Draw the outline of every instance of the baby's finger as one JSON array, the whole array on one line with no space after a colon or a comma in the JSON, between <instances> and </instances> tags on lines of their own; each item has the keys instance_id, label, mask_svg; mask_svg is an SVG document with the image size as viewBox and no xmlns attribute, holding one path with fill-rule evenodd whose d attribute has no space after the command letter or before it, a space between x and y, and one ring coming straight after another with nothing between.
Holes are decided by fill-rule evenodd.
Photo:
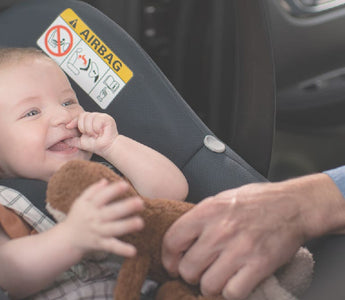
<instances>
[{"instance_id":1,"label":"baby's finger","mask_svg":"<svg viewBox=\"0 0 345 300\"><path fill-rule=\"evenodd\" d=\"M71 147L82 148L81 144L81 140L80 137L73 137L75 138L70 138L65 140L65 143L69 146Z\"/></svg>"},{"instance_id":2,"label":"baby's finger","mask_svg":"<svg viewBox=\"0 0 345 300\"><path fill-rule=\"evenodd\" d=\"M92 126L93 124L93 131L98 135L102 135L104 126L105 126L105 122L104 118L99 117L97 118L98 117L94 118L93 122Z\"/></svg>"},{"instance_id":3,"label":"baby's finger","mask_svg":"<svg viewBox=\"0 0 345 300\"><path fill-rule=\"evenodd\" d=\"M128 243L123 242L115 238L110 238L100 242L100 245L101 249L99 250L103 250L109 252L125 257L131 257L135 256L137 252L136 248L132 245Z\"/></svg>"},{"instance_id":4,"label":"baby's finger","mask_svg":"<svg viewBox=\"0 0 345 300\"><path fill-rule=\"evenodd\" d=\"M97 195L98 194L100 190L104 189L108 184L107 180L103 178L97 182L91 185L83 191L83 192L79 198L82 197L88 199L93 199L95 195Z\"/></svg>"},{"instance_id":5,"label":"baby's finger","mask_svg":"<svg viewBox=\"0 0 345 300\"><path fill-rule=\"evenodd\" d=\"M98 205L102 206L102 204L98 204L98 202L104 201L101 196L104 191L109 187L109 182L104 178L91 185L83 191L82 195L78 198L81 198L94 202ZM129 184L124 181L120 181L112 184L112 188L116 190L117 193L121 194L125 193L128 189L129 188Z\"/></svg>"},{"instance_id":6,"label":"baby's finger","mask_svg":"<svg viewBox=\"0 0 345 300\"><path fill-rule=\"evenodd\" d=\"M130 216L143 210L144 208L144 204L143 200L139 197L132 197L123 200L117 201L108 205L103 207L102 212L102 219L105 221L109 221L118 219Z\"/></svg>"},{"instance_id":7,"label":"baby's finger","mask_svg":"<svg viewBox=\"0 0 345 300\"><path fill-rule=\"evenodd\" d=\"M97 195L94 195L94 203L99 207L101 207L107 204L112 201L116 198L124 197L125 192L129 189L129 185L126 181L122 180L121 181L110 183L100 190Z\"/></svg>"},{"instance_id":8,"label":"baby's finger","mask_svg":"<svg viewBox=\"0 0 345 300\"><path fill-rule=\"evenodd\" d=\"M143 229L144 225L143 219L137 216L136 216L128 218L119 220L118 221L105 224L100 228L102 230L102 234L104 234L104 236L111 237L119 237L127 234L142 230L140 229Z\"/></svg>"},{"instance_id":9,"label":"baby's finger","mask_svg":"<svg viewBox=\"0 0 345 300\"><path fill-rule=\"evenodd\" d=\"M86 118L88 114L91 114L88 112L84 112L79 115L78 122L78 128L81 133L85 133L85 118Z\"/></svg>"},{"instance_id":10,"label":"baby's finger","mask_svg":"<svg viewBox=\"0 0 345 300\"><path fill-rule=\"evenodd\" d=\"M84 122L84 132L89 135L92 136L96 135L95 134L93 127L94 118L94 114L89 113L85 115Z\"/></svg>"},{"instance_id":11,"label":"baby's finger","mask_svg":"<svg viewBox=\"0 0 345 300\"><path fill-rule=\"evenodd\" d=\"M69 129L77 128L78 126L78 117L75 117L75 118L70 121L70 122L66 124L66 128Z\"/></svg>"}]
</instances>

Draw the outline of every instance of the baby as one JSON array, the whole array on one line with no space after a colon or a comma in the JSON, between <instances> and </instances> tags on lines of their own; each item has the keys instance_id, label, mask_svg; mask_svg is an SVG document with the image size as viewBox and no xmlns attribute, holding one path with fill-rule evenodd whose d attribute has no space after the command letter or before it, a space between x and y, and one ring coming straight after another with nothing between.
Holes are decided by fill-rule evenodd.
<instances>
[{"instance_id":1,"label":"baby","mask_svg":"<svg viewBox=\"0 0 345 300\"><path fill-rule=\"evenodd\" d=\"M0 145L0 177L5 178L16 177L36 179L47 181L66 161L78 159L89 160L93 153L101 156L126 176L140 194L152 198L164 198L184 200L188 192L188 186L185 178L178 168L168 159L154 150L118 133L114 119L107 114L87 112L81 107L67 78L57 64L38 50L31 48L0 48ZM55 279L80 261L91 251L105 251L128 257L135 255L137 249L115 238L141 229L144 225L141 219L134 215L144 208L142 202L138 197L126 199L116 203L110 203L113 197L122 196L129 186L124 182L111 184L103 180L90 187L77 199L65 221L42 233L11 240L0 227L0 287L6 290L13 298L25 298L51 286Z\"/></svg>"}]
</instances>

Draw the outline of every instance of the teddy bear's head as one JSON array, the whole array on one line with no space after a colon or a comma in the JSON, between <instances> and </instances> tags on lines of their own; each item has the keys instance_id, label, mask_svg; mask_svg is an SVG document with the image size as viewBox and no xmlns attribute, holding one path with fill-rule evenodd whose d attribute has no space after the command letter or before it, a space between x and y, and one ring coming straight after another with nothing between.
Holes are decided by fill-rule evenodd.
<instances>
[{"instance_id":1,"label":"teddy bear's head","mask_svg":"<svg viewBox=\"0 0 345 300\"><path fill-rule=\"evenodd\" d=\"M75 160L66 163L51 177L48 183L46 199L47 209L57 221L62 221L65 217L74 201L86 188L104 178L111 182L119 181L123 179L106 166L100 163L80 160ZM121 198L137 195L136 191L131 187Z\"/></svg>"}]
</instances>

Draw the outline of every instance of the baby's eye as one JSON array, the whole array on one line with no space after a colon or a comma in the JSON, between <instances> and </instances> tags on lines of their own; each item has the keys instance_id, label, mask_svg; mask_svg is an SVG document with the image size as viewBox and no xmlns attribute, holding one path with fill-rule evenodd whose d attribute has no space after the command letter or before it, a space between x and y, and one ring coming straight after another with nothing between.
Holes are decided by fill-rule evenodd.
<instances>
[{"instance_id":1,"label":"baby's eye","mask_svg":"<svg viewBox=\"0 0 345 300\"><path fill-rule=\"evenodd\" d=\"M66 107L76 103L76 100L72 100L74 99L70 100L69 100L62 103L62 106Z\"/></svg>"},{"instance_id":2,"label":"baby's eye","mask_svg":"<svg viewBox=\"0 0 345 300\"><path fill-rule=\"evenodd\" d=\"M36 115L39 114L39 110L35 109L31 110L29 112L25 113L24 117L31 117Z\"/></svg>"}]
</instances>

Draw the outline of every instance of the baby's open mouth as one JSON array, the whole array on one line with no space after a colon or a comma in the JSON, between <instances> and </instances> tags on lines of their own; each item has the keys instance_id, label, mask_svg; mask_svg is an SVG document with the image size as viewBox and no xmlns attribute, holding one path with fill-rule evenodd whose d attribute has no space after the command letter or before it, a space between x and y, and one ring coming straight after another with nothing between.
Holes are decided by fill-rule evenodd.
<instances>
[{"instance_id":1,"label":"baby's open mouth","mask_svg":"<svg viewBox=\"0 0 345 300\"><path fill-rule=\"evenodd\" d=\"M53 151L63 151L70 150L74 148L75 148L75 147L68 145L65 141L67 140L63 140L61 141L60 141L48 148L48 150Z\"/></svg>"}]
</instances>

